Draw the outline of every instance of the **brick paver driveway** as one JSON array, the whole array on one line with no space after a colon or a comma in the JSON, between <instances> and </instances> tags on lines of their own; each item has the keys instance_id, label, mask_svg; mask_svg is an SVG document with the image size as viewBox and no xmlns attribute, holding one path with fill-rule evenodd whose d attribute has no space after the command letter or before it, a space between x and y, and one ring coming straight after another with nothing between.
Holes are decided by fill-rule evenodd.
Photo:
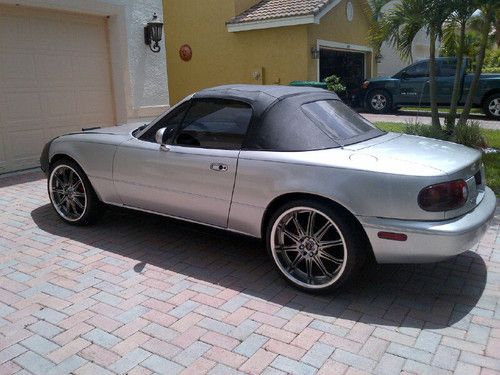
<instances>
[{"instance_id":1,"label":"brick paver driveway","mask_svg":"<svg viewBox=\"0 0 500 375\"><path fill-rule=\"evenodd\" d=\"M21 373L49 374L62 373L92 374L111 373L147 374L151 373L172 374L185 371L196 374L260 373L343 374L376 373L384 375L403 372L422 374L490 374L500 371L500 235L498 215L479 247L447 262L429 265L381 266L348 289L333 295L315 297L292 290L279 278L258 241L219 231L150 215L119 211L108 212L97 226L84 228L72 227L59 221L49 205L41 173L0 178L0 374Z\"/></svg>"}]
</instances>

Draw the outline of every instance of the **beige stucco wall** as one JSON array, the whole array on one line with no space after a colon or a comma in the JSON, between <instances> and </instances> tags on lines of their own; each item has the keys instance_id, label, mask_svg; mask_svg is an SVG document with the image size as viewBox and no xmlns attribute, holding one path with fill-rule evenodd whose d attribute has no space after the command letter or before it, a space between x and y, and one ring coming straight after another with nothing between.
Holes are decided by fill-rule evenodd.
<instances>
[{"instance_id":1,"label":"beige stucco wall","mask_svg":"<svg viewBox=\"0 0 500 375\"><path fill-rule=\"evenodd\" d=\"M369 21L362 7L367 5L365 0L350 0L354 10L352 22L348 21L347 16L346 8L348 0L343 0L334 7L331 11L321 18L320 24L312 24L308 26L308 42L311 47L316 46L318 40L323 40L351 45L353 52L357 46L363 46L369 49L367 38L369 31ZM317 80L317 65L318 60L314 60L309 55L308 66L308 80ZM377 66L373 62L373 53L368 53L365 61L369 75L374 76L376 75L372 67Z\"/></svg>"}]
</instances>

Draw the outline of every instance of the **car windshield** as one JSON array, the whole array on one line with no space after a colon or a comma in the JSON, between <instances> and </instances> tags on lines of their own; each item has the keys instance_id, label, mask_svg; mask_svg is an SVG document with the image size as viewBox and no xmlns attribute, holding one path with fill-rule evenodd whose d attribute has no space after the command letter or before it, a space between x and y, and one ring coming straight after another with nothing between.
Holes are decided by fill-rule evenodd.
<instances>
[{"instance_id":1,"label":"car windshield","mask_svg":"<svg viewBox=\"0 0 500 375\"><path fill-rule=\"evenodd\" d=\"M367 120L338 100L321 100L308 103L302 105L303 110L309 118L315 122L336 141L341 144L346 144L345 141L362 136L366 134L374 131L380 135L378 129Z\"/></svg>"}]
</instances>

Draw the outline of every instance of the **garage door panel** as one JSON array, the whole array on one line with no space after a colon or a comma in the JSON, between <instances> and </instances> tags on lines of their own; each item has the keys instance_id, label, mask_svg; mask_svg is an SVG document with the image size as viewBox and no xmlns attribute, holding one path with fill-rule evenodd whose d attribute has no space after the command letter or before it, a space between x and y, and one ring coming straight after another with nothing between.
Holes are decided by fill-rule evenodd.
<instances>
[{"instance_id":1,"label":"garage door panel","mask_svg":"<svg viewBox=\"0 0 500 375\"><path fill-rule=\"evenodd\" d=\"M39 164L39 155L46 141L59 135L80 130L88 126L110 126L115 124L114 110L106 32L107 25L105 19L101 17L83 15L24 7L0 6L0 173L12 170L33 167Z\"/></svg>"},{"instance_id":2,"label":"garage door panel","mask_svg":"<svg viewBox=\"0 0 500 375\"><path fill-rule=\"evenodd\" d=\"M110 83L107 66L106 67L107 62L105 56L101 55L78 55L73 57L73 65L79 70L79 74L75 76L80 86L92 87L109 88Z\"/></svg>"},{"instance_id":3,"label":"garage door panel","mask_svg":"<svg viewBox=\"0 0 500 375\"><path fill-rule=\"evenodd\" d=\"M53 117L72 115L75 116L77 115L77 100L76 95L74 90L59 90L57 91L51 91L44 95L46 108L46 112L50 119Z\"/></svg>"},{"instance_id":4,"label":"garage door panel","mask_svg":"<svg viewBox=\"0 0 500 375\"><path fill-rule=\"evenodd\" d=\"M102 25L80 23L75 25L71 32L73 35L72 41L73 51L80 51L84 50L90 53L104 54L107 50L107 44L104 31Z\"/></svg>"},{"instance_id":5,"label":"garage door panel","mask_svg":"<svg viewBox=\"0 0 500 375\"><path fill-rule=\"evenodd\" d=\"M40 152L44 142L44 133L42 128L29 128L25 130L13 131L5 131L7 158L19 163L23 163L25 161L35 159L40 156Z\"/></svg>"},{"instance_id":6,"label":"garage door panel","mask_svg":"<svg viewBox=\"0 0 500 375\"><path fill-rule=\"evenodd\" d=\"M35 58L40 84L42 87L61 86L70 86L74 76L73 59L72 55L67 55L60 53L55 54L38 54ZM78 69L76 65L74 69Z\"/></svg>"},{"instance_id":7,"label":"garage door panel","mask_svg":"<svg viewBox=\"0 0 500 375\"><path fill-rule=\"evenodd\" d=\"M31 35L32 35L31 27L29 21L27 21L25 17L5 15L5 11L0 10L0 15L1 19L0 26L0 48L19 50L25 49L33 47Z\"/></svg>"},{"instance_id":8,"label":"garage door panel","mask_svg":"<svg viewBox=\"0 0 500 375\"><path fill-rule=\"evenodd\" d=\"M32 87L37 86L38 81L37 81L35 65L33 56L27 53L20 53L16 52L4 53L6 52L0 54L0 78L4 87L9 88L13 88Z\"/></svg>"},{"instance_id":9,"label":"garage door panel","mask_svg":"<svg viewBox=\"0 0 500 375\"><path fill-rule=\"evenodd\" d=\"M30 17L32 28L32 36L33 42L38 50L62 50L71 51L71 37L67 34L71 32L71 25L62 18L61 20L54 20L43 17Z\"/></svg>"},{"instance_id":10,"label":"garage door panel","mask_svg":"<svg viewBox=\"0 0 500 375\"><path fill-rule=\"evenodd\" d=\"M110 111L110 107L112 104L110 98L106 95L106 91L85 90L81 90L78 94L77 105L79 113L87 115L90 114L98 115L96 114L104 115Z\"/></svg>"},{"instance_id":11,"label":"garage door panel","mask_svg":"<svg viewBox=\"0 0 500 375\"><path fill-rule=\"evenodd\" d=\"M37 120L42 118L42 104L39 92L10 92L6 90L6 105L5 120L10 121L10 120L31 119Z\"/></svg>"}]
</instances>

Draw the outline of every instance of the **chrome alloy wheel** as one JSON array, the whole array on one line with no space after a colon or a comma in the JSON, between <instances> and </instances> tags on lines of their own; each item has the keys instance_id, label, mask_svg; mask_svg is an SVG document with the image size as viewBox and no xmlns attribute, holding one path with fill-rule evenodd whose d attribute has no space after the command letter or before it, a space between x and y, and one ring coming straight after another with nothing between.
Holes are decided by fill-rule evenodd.
<instances>
[{"instance_id":1,"label":"chrome alloy wheel","mask_svg":"<svg viewBox=\"0 0 500 375\"><path fill-rule=\"evenodd\" d=\"M69 221L77 221L84 215L87 205L87 198L85 188L81 177L74 169L67 165L58 165L51 173L49 181L49 193L54 207L60 216Z\"/></svg>"},{"instance_id":2,"label":"chrome alloy wheel","mask_svg":"<svg viewBox=\"0 0 500 375\"><path fill-rule=\"evenodd\" d=\"M371 99L371 105L374 109L378 111L382 110L386 107L387 103L387 100L385 96L381 94L375 94Z\"/></svg>"},{"instance_id":3,"label":"chrome alloy wheel","mask_svg":"<svg viewBox=\"0 0 500 375\"><path fill-rule=\"evenodd\" d=\"M320 211L310 207L293 207L280 215L273 225L271 233L271 253L278 267L289 280L296 284L309 289L322 289L334 284L340 277L345 269L347 254L346 243L338 226L330 218Z\"/></svg>"},{"instance_id":4,"label":"chrome alloy wheel","mask_svg":"<svg viewBox=\"0 0 500 375\"><path fill-rule=\"evenodd\" d=\"M500 98L494 98L493 101L492 99L488 105L488 109L492 115L496 117L500 117Z\"/></svg>"}]
</instances>

